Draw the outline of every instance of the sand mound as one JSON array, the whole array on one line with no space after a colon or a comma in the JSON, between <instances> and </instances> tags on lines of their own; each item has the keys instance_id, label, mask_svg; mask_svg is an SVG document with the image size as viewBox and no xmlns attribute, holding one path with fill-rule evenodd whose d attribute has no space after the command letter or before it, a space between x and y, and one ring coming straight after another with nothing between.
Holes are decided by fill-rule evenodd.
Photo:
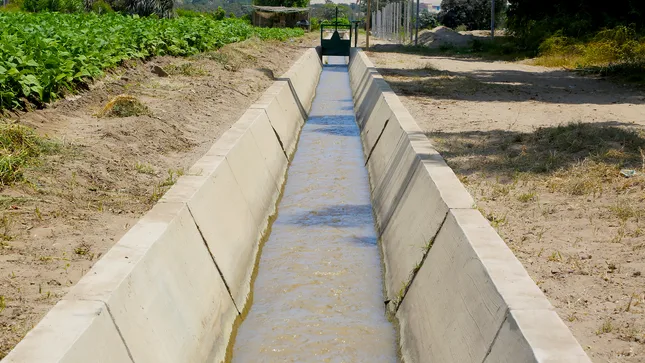
<instances>
[{"instance_id":1,"label":"sand mound","mask_svg":"<svg viewBox=\"0 0 645 363\"><path fill-rule=\"evenodd\" d=\"M475 38L469 34L462 34L444 26L440 26L430 30L425 30L419 33L419 43L432 48L437 48L443 46L466 47Z\"/></svg>"}]
</instances>

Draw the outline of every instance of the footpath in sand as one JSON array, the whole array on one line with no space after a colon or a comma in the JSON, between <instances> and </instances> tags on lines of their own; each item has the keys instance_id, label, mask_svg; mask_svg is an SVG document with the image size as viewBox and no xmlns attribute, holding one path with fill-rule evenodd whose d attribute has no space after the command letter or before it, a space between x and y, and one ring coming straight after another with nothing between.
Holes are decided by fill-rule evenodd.
<instances>
[{"instance_id":1,"label":"footpath in sand","mask_svg":"<svg viewBox=\"0 0 645 363\"><path fill-rule=\"evenodd\" d=\"M153 205L184 171L206 152L217 138L228 129L274 80L287 69L313 43L314 35L285 42L267 42L252 40L226 46L218 51L205 53L189 58L159 57L145 64L132 64L117 70L92 86L90 90L56 103L47 109L13 115L9 120L33 127L39 134L51 136L57 146L55 151L41 158L39 165L25 170L25 181L9 186L0 186L0 330L0 359L6 355L13 347L113 244ZM113 96L126 93L139 99L149 109L140 116L99 118L95 116ZM169 75L163 78L151 71L155 65L163 68Z\"/></svg>"},{"instance_id":2,"label":"footpath in sand","mask_svg":"<svg viewBox=\"0 0 645 363\"><path fill-rule=\"evenodd\" d=\"M374 48L369 56L422 128L475 198L478 206L521 261L593 360L598 363L643 362L645 357L645 99L643 92L604 80L578 77L569 72L514 63L481 61L477 59L434 57L397 53L397 47ZM636 175L628 178L620 174L623 169L636 170Z\"/></svg>"}]
</instances>

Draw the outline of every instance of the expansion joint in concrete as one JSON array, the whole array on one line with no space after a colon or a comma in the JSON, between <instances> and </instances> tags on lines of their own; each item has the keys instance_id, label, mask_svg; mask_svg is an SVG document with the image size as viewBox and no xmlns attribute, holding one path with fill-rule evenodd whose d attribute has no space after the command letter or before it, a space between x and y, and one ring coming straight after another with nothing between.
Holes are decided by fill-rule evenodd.
<instances>
[{"instance_id":1,"label":"expansion joint in concrete","mask_svg":"<svg viewBox=\"0 0 645 363\"><path fill-rule=\"evenodd\" d=\"M379 134L366 159L364 166L367 166L372 154L379 142L384 132L386 127L388 124L390 120L389 117L385 122L382 129Z\"/></svg>"},{"instance_id":2,"label":"expansion joint in concrete","mask_svg":"<svg viewBox=\"0 0 645 363\"><path fill-rule=\"evenodd\" d=\"M241 313L236 304L236 302L232 294L229 286L221 270L216 261L215 257L210 248L207 242L199 225L196 221L191 209L188 205L187 208L195 225L206 248L225 286L229 295L238 314L242 314Z\"/></svg>"},{"instance_id":3,"label":"expansion joint in concrete","mask_svg":"<svg viewBox=\"0 0 645 363\"><path fill-rule=\"evenodd\" d=\"M404 286L405 287L402 296L398 300L395 307L395 314L401 305L407 294L418 273L422 267L431 249L447 218L450 211L449 211L444 215L443 219L436 232L428 241L427 245L425 246L423 255L421 260L418 264L410 273L410 278Z\"/></svg>"},{"instance_id":4,"label":"expansion joint in concrete","mask_svg":"<svg viewBox=\"0 0 645 363\"><path fill-rule=\"evenodd\" d=\"M507 307L504 315L504 319L497 330L495 336L492 341L485 355L482 360L482 363L485 363L492 350L499 335L505 322L509 317L510 313L510 309Z\"/></svg>"},{"instance_id":5,"label":"expansion joint in concrete","mask_svg":"<svg viewBox=\"0 0 645 363\"><path fill-rule=\"evenodd\" d=\"M304 107L296 91L290 78L278 78L278 81L283 81L287 82L293 97L301 114L303 118L303 120L307 120L308 117L307 112Z\"/></svg>"},{"instance_id":6,"label":"expansion joint in concrete","mask_svg":"<svg viewBox=\"0 0 645 363\"><path fill-rule=\"evenodd\" d=\"M105 305L107 311L110 318L113 323L118 334L123 344L132 363L135 363L135 361L132 354L130 349L116 321L110 309L110 308L106 302L98 300L99 301Z\"/></svg>"},{"instance_id":7,"label":"expansion joint in concrete","mask_svg":"<svg viewBox=\"0 0 645 363\"><path fill-rule=\"evenodd\" d=\"M275 128L272 124L270 120L269 116L265 108L265 115L266 113L268 120L269 118L269 123L277 139L285 157L287 160L288 162L289 160L289 158L286 151L283 143L278 133Z\"/></svg>"}]
</instances>

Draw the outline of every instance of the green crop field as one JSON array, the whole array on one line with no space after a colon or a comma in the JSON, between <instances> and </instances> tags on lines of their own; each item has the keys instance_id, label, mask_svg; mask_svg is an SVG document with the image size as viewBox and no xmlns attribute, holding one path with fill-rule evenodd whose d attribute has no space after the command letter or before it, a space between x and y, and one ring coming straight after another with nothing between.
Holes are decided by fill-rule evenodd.
<instances>
[{"instance_id":1,"label":"green crop field","mask_svg":"<svg viewBox=\"0 0 645 363\"><path fill-rule=\"evenodd\" d=\"M72 91L88 80L103 74L103 70L116 66L126 59L151 57L157 55L187 56L253 37L281 40L303 35L303 31L299 29L256 28L241 20L229 19L218 21L204 17L182 17L171 19L141 18L116 14L98 15L91 13L68 14L50 13L38 13L34 14L17 12L13 13L0 13L0 109L20 108L27 103L38 105L54 100L66 90Z\"/></svg>"}]
</instances>

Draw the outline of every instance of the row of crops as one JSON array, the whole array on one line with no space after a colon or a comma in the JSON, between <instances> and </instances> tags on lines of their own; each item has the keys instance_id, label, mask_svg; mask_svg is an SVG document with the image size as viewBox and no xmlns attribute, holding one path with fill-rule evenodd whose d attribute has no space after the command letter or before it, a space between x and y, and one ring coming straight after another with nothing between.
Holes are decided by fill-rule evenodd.
<instances>
[{"instance_id":1,"label":"row of crops","mask_svg":"<svg viewBox=\"0 0 645 363\"><path fill-rule=\"evenodd\" d=\"M25 103L40 104L54 100L66 90L73 91L78 85L103 74L103 70L117 65L126 59L151 57L157 55L187 56L253 37L281 40L303 35L303 30L296 29L256 28L241 20L229 19L218 21L204 17L183 17L171 19L142 18L115 14L99 15L92 13L69 14L47 13L0 13L0 109L22 107Z\"/></svg>"}]
</instances>

